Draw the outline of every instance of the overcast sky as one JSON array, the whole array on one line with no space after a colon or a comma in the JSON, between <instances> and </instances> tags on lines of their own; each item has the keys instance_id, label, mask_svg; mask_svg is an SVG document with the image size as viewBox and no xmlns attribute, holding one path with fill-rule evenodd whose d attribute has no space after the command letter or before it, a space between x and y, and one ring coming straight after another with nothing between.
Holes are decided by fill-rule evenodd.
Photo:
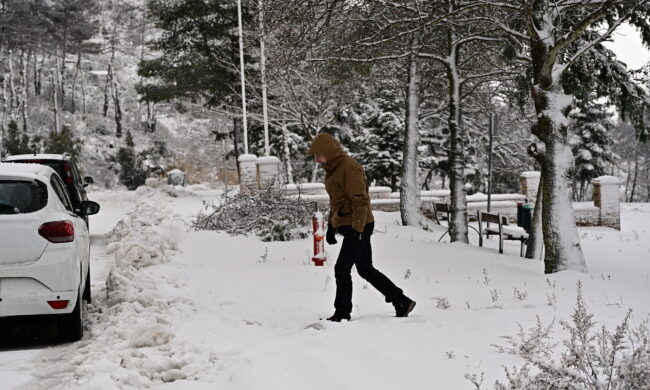
<instances>
[{"instance_id":1,"label":"overcast sky","mask_svg":"<svg viewBox=\"0 0 650 390\"><path fill-rule=\"evenodd\" d=\"M614 51L617 55L618 59L627 64L630 69L637 69L648 63L650 60L650 50L642 45L641 41L640 34L636 29L628 24L624 24L616 30L613 36L613 42L608 42L604 45Z\"/></svg>"}]
</instances>

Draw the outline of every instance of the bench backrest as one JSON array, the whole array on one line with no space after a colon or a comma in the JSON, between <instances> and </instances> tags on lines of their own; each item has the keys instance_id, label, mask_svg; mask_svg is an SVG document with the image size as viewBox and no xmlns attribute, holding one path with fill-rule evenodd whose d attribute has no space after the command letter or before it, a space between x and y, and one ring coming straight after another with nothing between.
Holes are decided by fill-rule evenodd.
<instances>
[{"instance_id":1,"label":"bench backrest","mask_svg":"<svg viewBox=\"0 0 650 390\"><path fill-rule=\"evenodd\" d=\"M449 204L445 203L439 203L433 202L433 212L434 218L439 224L441 220L448 220L449 218L450 208Z\"/></svg>"},{"instance_id":2,"label":"bench backrest","mask_svg":"<svg viewBox=\"0 0 650 390\"><path fill-rule=\"evenodd\" d=\"M499 224L499 217L501 217L501 225L508 225L508 219L506 216L502 216L499 214L490 213L481 211L478 211L478 215L479 221L486 223L494 223Z\"/></svg>"},{"instance_id":3,"label":"bench backrest","mask_svg":"<svg viewBox=\"0 0 650 390\"><path fill-rule=\"evenodd\" d=\"M438 212L449 213L450 209L449 204L445 203L437 203L435 202L433 203L435 211Z\"/></svg>"}]
</instances>

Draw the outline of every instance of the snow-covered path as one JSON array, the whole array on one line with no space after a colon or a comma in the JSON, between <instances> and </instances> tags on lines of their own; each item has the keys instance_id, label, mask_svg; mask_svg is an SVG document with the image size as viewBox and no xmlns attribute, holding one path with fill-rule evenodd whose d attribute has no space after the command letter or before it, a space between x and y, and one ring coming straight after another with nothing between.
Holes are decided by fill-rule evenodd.
<instances>
[{"instance_id":1,"label":"snow-covered path","mask_svg":"<svg viewBox=\"0 0 650 390\"><path fill-rule=\"evenodd\" d=\"M0 350L0 382L3 388L9 389L16 388L31 388L29 384L44 366L41 362L48 359L48 356L58 356L68 354L78 349L76 344L57 344L55 338L55 332L48 332L47 324L40 324L36 321L27 321L23 325L22 321L16 326L36 326L37 330L34 335L40 339L34 342L27 338L14 341L8 338L14 337L20 330L16 330L11 334L4 337L9 346ZM125 192L95 192L90 197L101 204L101 214L95 217L91 217L90 234L91 242L91 289L95 299L105 293L105 286L108 273L114 264L114 257L106 254L106 245L109 233L115 225L134 205L133 195Z\"/></svg>"},{"instance_id":2,"label":"snow-covered path","mask_svg":"<svg viewBox=\"0 0 650 390\"><path fill-rule=\"evenodd\" d=\"M650 204L623 205L623 232L600 228L579 229L591 274L567 272L546 276L540 262L518 258L518 244L507 245L505 257L490 248L439 243L434 233L398 226L396 213L378 213L373 245L375 264L419 303L409 319L394 318L392 309L375 290L355 275L353 322L336 324L318 320L331 313L334 290L333 263L339 247L327 247L330 259L325 267L316 268L309 261L309 240L280 243L263 243L253 237L231 237L220 233L188 231L186 223L201 208L201 200L218 195L213 191L177 191L174 198L163 192L144 189L135 193L107 192L92 194L102 205L102 213L91 221L94 301L89 310L87 335L78 343L31 349L0 350L0 382L4 388L31 389L90 389L143 388L202 389L309 389L410 388L471 389L465 374L485 374L484 387L489 388L495 379L503 379L503 367L522 363L515 355L499 354L491 344L500 344L500 336L515 334L520 322L525 329L533 326L538 315L545 325L555 319L567 319L574 306L577 280L582 280L587 303L598 322L612 327L622 319L628 307L634 309L635 324L647 317L650 311L645 299L650 283ZM557 337L564 337L563 330L556 328Z\"/></svg>"}]
</instances>

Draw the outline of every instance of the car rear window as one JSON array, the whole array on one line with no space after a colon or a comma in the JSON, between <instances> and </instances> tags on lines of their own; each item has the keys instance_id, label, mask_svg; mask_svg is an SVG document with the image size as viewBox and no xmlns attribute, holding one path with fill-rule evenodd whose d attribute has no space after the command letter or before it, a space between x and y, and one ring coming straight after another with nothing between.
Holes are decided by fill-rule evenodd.
<instances>
[{"instance_id":1,"label":"car rear window","mask_svg":"<svg viewBox=\"0 0 650 390\"><path fill-rule=\"evenodd\" d=\"M27 160L19 160L11 161L9 162L22 163L33 163L41 165L49 166L58 173L61 178L65 178L66 174L64 168L64 161L60 160L55 160L33 159Z\"/></svg>"},{"instance_id":2,"label":"car rear window","mask_svg":"<svg viewBox=\"0 0 650 390\"><path fill-rule=\"evenodd\" d=\"M31 213L42 209L47 203L47 188L45 184L37 180L29 181L22 181L0 180L0 214L18 214Z\"/></svg>"}]
</instances>

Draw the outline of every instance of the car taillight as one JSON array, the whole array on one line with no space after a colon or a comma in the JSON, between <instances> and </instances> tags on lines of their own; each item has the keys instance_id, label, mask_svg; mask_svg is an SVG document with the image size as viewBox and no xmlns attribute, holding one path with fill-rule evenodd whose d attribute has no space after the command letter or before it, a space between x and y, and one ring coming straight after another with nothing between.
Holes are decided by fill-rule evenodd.
<instances>
[{"instance_id":1,"label":"car taillight","mask_svg":"<svg viewBox=\"0 0 650 390\"><path fill-rule=\"evenodd\" d=\"M71 169L70 165L66 163L65 165L64 163L64 170L66 174L66 175L64 178L65 183L68 184L73 184L73 181Z\"/></svg>"},{"instance_id":2,"label":"car taillight","mask_svg":"<svg viewBox=\"0 0 650 390\"><path fill-rule=\"evenodd\" d=\"M54 301L47 301L48 304L54 309L65 309L68 305L69 300L56 300Z\"/></svg>"},{"instance_id":3,"label":"car taillight","mask_svg":"<svg viewBox=\"0 0 650 390\"><path fill-rule=\"evenodd\" d=\"M39 235L51 242L55 243L59 243L70 242L74 241L74 224L70 221L53 221L41 225L38 230Z\"/></svg>"}]
</instances>

